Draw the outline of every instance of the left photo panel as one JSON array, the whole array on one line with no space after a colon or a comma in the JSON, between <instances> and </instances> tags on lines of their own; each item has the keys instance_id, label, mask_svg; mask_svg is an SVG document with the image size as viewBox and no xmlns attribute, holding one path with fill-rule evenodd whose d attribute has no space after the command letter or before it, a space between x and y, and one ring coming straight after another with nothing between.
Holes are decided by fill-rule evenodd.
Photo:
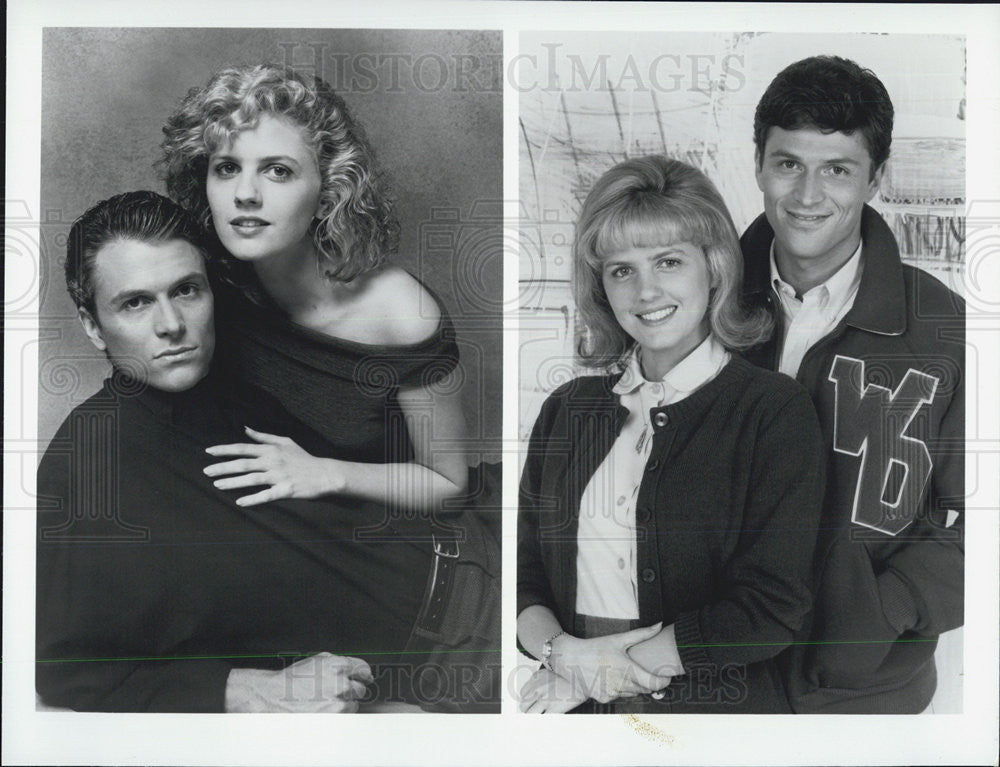
<instances>
[{"instance_id":1,"label":"left photo panel","mask_svg":"<svg viewBox=\"0 0 1000 767\"><path fill-rule=\"evenodd\" d=\"M191 712L499 713L500 709L500 452L502 401L502 32L472 30L48 28L43 31L38 416L39 462L36 556L36 707L40 710Z\"/></svg>"}]
</instances>

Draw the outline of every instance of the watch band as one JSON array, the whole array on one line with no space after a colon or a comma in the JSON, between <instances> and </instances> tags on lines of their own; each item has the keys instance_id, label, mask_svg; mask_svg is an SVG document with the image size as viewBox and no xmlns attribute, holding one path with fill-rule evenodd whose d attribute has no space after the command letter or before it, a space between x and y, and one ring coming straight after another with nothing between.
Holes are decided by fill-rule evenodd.
<instances>
[{"instance_id":1,"label":"watch band","mask_svg":"<svg viewBox=\"0 0 1000 767\"><path fill-rule=\"evenodd\" d=\"M565 631L560 630L543 643L542 647L540 660L543 667L544 667L550 671L554 671L550 660L553 648L552 644L554 640L565 633Z\"/></svg>"}]
</instances>

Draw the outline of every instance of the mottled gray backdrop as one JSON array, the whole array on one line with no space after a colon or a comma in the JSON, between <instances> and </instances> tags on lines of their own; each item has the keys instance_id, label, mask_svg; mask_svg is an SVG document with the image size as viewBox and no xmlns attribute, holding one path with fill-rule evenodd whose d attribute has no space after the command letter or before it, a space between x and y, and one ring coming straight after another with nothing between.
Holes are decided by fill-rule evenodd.
<instances>
[{"instance_id":1,"label":"mottled gray backdrop","mask_svg":"<svg viewBox=\"0 0 1000 767\"><path fill-rule=\"evenodd\" d=\"M275 61L317 71L344 95L356 118L363 124L391 183L401 227L399 263L435 290L455 321L466 377L464 394L474 456L498 460L502 405L501 342L502 251L502 34L494 31L231 29L152 29L48 28L43 37L41 168L42 262L40 313L39 439L44 446L69 410L97 389L109 366L84 337L65 287L62 271L68 227L88 206L119 192L140 189L165 191L153 164L158 157L163 122L191 87L204 85L214 71L229 64Z\"/></svg>"}]
</instances>

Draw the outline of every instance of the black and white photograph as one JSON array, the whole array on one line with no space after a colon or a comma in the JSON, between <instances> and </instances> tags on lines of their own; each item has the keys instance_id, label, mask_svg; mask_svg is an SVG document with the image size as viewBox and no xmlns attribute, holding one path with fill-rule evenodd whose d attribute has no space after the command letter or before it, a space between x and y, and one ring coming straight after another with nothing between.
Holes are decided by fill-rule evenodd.
<instances>
[{"instance_id":1,"label":"black and white photograph","mask_svg":"<svg viewBox=\"0 0 1000 767\"><path fill-rule=\"evenodd\" d=\"M965 39L942 36L732 34L523 34L520 47L522 310L520 437L528 441L519 498L517 631L521 646L541 664L521 691L522 711L760 713L962 713L964 574L965 305L963 299L965 208Z\"/></svg>"},{"instance_id":2,"label":"black and white photograph","mask_svg":"<svg viewBox=\"0 0 1000 767\"><path fill-rule=\"evenodd\" d=\"M499 491L500 355L501 39L495 31L45 29L43 44L42 206L48 213L43 233L40 346L39 439L49 441L38 472L36 682L40 706L107 712L500 712Z\"/></svg>"},{"instance_id":3,"label":"black and white photograph","mask_svg":"<svg viewBox=\"0 0 1000 767\"><path fill-rule=\"evenodd\" d=\"M67 2L8 2L4 272L3 763L142 765L995 765L1000 748L1000 396L1000 6L480 0Z\"/></svg>"}]
</instances>

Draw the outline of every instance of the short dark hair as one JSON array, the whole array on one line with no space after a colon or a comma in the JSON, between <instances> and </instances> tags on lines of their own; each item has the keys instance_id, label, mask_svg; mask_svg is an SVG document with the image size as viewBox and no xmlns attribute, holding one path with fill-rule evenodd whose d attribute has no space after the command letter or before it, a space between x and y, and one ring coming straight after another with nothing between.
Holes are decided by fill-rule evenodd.
<instances>
[{"instance_id":1,"label":"short dark hair","mask_svg":"<svg viewBox=\"0 0 1000 767\"><path fill-rule=\"evenodd\" d=\"M97 322L93 278L95 258L100 248L112 242L126 240L145 242L159 242L178 239L190 243L204 256L205 252L202 229L193 215L169 199L152 191L135 191L120 194L100 202L90 208L74 222L69 232L65 273L67 289L78 309L86 309Z\"/></svg>"},{"instance_id":2,"label":"short dark hair","mask_svg":"<svg viewBox=\"0 0 1000 767\"><path fill-rule=\"evenodd\" d=\"M754 121L754 138L758 167L763 159L768 132L773 127L791 130L807 127L814 127L825 133L840 132L848 134L860 131L866 143L872 163L871 171L873 175L889 158L894 111L887 89L872 71L861 67L853 61L835 56L815 56L793 63L780 72L769 85L757 106Z\"/></svg>"}]
</instances>

